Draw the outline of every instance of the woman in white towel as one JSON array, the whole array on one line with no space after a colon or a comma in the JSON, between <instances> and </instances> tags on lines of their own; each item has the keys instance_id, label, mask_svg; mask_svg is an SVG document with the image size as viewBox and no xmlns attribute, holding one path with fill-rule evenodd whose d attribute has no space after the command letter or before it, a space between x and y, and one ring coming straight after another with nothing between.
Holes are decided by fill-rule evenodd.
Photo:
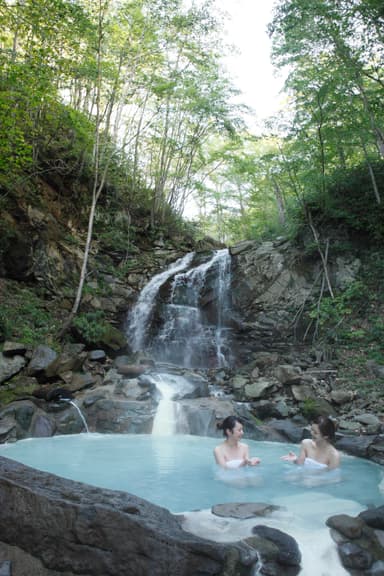
<instances>
[{"instance_id":1,"label":"woman in white towel","mask_svg":"<svg viewBox=\"0 0 384 576\"><path fill-rule=\"evenodd\" d=\"M241 442L243 435L243 426L241 420L234 416L227 416L222 423L218 424L218 428L222 430L225 437L225 440L214 449L214 455L216 463L223 468L227 468L231 469L238 468L245 466L254 466L260 463L260 459L255 457L251 458L249 456L249 448L247 444Z\"/></svg>"},{"instance_id":2,"label":"woman in white towel","mask_svg":"<svg viewBox=\"0 0 384 576\"><path fill-rule=\"evenodd\" d=\"M296 464L312 468L336 469L340 464L340 454L333 445L336 429L334 422L329 417L319 416L311 427L311 431L312 439L304 439L301 444L301 449L298 457L294 452L290 452L286 455L281 457L283 460L292 462Z\"/></svg>"}]
</instances>

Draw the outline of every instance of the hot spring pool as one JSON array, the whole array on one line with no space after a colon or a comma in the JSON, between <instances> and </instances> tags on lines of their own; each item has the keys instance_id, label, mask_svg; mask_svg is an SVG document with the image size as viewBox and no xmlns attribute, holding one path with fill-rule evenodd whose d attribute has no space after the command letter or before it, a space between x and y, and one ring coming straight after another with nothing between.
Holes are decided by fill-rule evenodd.
<instances>
[{"instance_id":1,"label":"hot spring pool","mask_svg":"<svg viewBox=\"0 0 384 576\"><path fill-rule=\"evenodd\" d=\"M91 433L85 434L28 439L0 446L0 454L33 467L71 479L106 488L127 491L166 508L175 513L208 508L217 503L255 501L279 504L280 501L320 492L330 499L340 499L354 502L362 508L383 504L384 498L380 488L383 476L383 468L368 461L343 455L340 471L307 471L300 467L281 461L280 457L291 449L297 450L297 446L268 442L247 441L251 454L259 456L262 461L258 467L233 470L218 470L213 459L213 449L220 439L185 435L164 436L142 435L116 435Z\"/></svg>"},{"instance_id":2,"label":"hot spring pool","mask_svg":"<svg viewBox=\"0 0 384 576\"><path fill-rule=\"evenodd\" d=\"M262 462L258 467L235 470L221 470L214 464L213 448L222 439L182 435L166 436L140 435L114 435L90 433L85 434L28 439L9 444L0 445L0 456L4 456L41 470L100 487L126 491L146 499L175 513L184 512L183 528L200 536L222 542L239 540L250 535L253 525L258 522L282 530L295 538L302 554L302 568L299 576L344 576L348 574L339 561L336 547L324 522L330 516L343 513L354 516L370 505L383 505L383 470L380 465L343 454L340 471L308 471L279 459L290 450L299 450L294 445L246 440L250 447L250 454L261 458ZM277 505L279 509L266 518L243 520L214 516L210 510L213 505L232 502L261 502Z\"/></svg>"}]
</instances>

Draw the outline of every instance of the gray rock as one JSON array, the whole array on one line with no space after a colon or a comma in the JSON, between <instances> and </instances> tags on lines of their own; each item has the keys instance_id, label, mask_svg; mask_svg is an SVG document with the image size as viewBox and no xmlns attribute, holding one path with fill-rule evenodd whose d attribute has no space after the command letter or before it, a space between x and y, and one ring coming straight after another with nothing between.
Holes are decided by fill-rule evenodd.
<instances>
[{"instance_id":1,"label":"gray rock","mask_svg":"<svg viewBox=\"0 0 384 576\"><path fill-rule=\"evenodd\" d=\"M244 389L245 399L255 399L262 398L271 393L271 391L276 389L278 385L278 381L273 378L260 378L254 382L245 385Z\"/></svg>"},{"instance_id":2,"label":"gray rock","mask_svg":"<svg viewBox=\"0 0 384 576\"><path fill-rule=\"evenodd\" d=\"M24 431L28 431L32 420L33 415L35 411L35 405L30 401L24 401L18 402L15 406L14 413L15 419L17 423Z\"/></svg>"},{"instance_id":3,"label":"gray rock","mask_svg":"<svg viewBox=\"0 0 384 576\"><path fill-rule=\"evenodd\" d=\"M244 503L229 503L214 505L211 510L213 514L222 517L229 517L239 519L246 519L258 516L267 516L281 507L263 503L253 503L248 502Z\"/></svg>"},{"instance_id":4,"label":"gray rock","mask_svg":"<svg viewBox=\"0 0 384 576\"><path fill-rule=\"evenodd\" d=\"M235 245L230 247L230 251L232 256L234 256L242 253L254 248L256 246L255 245L254 241L249 241L245 240L245 241L240 242Z\"/></svg>"},{"instance_id":5,"label":"gray rock","mask_svg":"<svg viewBox=\"0 0 384 576\"><path fill-rule=\"evenodd\" d=\"M26 364L26 360L24 356L18 355L7 356L3 353L0 352L0 384L9 380L16 374L17 374L23 369Z\"/></svg>"},{"instance_id":6,"label":"gray rock","mask_svg":"<svg viewBox=\"0 0 384 576\"><path fill-rule=\"evenodd\" d=\"M7 341L5 341L3 345L3 349L2 351L5 357L6 356L23 355L26 353L27 349L26 345L23 343Z\"/></svg>"},{"instance_id":7,"label":"gray rock","mask_svg":"<svg viewBox=\"0 0 384 576\"><path fill-rule=\"evenodd\" d=\"M218 434L216 426L218 420L222 419L233 412L232 403L224 400L222 401L215 398L201 399L190 399L183 400L178 403L179 417L176 427L177 433L210 436ZM220 407L220 411L216 413L216 407L223 402L225 403Z\"/></svg>"},{"instance_id":8,"label":"gray rock","mask_svg":"<svg viewBox=\"0 0 384 576\"><path fill-rule=\"evenodd\" d=\"M89 372L82 373L76 372L71 375L70 382L67 383L67 387L71 392L75 392L89 387L95 384L96 380L94 376Z\"/></svg>"},{"instance_id":9,"label":"gray rock","mask_svg":"<svg viewBox=\"0 0 384 576\"><path fill-rule=\"evenodd\" d=\"M228 383L233 389L235 393L236 392L243 389L248 382L248 378L245 377L240 375L237 375L231 379Z\"/></svg>"},{"instance_id":10,"label":"gray rock","mask_svg":"<svg viewBox=\"0 0 384 576\"><path fill-rule=\"evenodd\" d=\"M65 352L54 358L54 360L47 365L44 369L44 373L47 378L52 378L60 375L70 371L79 371L82 367L83 364L86 357L86 353L85 352L75 355L71 353Z\"/></svg>"},{"instance_id":11,"label":"gray rock","mask_svg":"<svg viewBox=\"0 0 384 576\"><path fill-rule=\"evenodd\" d=\"M279 365L275 368L274 373L275 377L283 384L298 384L301 382L302 374L302 370L298 367L290 365Z\"/></svg>"},{"instance_id":12,"label":"gray rock","mask_svg":"<svg viewBox=\"0 0 384 576\"><path fill-rule=\"evenodd\" d=\"M303 427L295 424L289 420L273 420L269 422L269 426L280 433L287 441L295 443L299 443L303 438Z\"/></svg>"},{"instance_id":13,"label":"gray rock","mask_svg":"<svg viewBox=\"0 0 384 576\"><path fill-rule=\"evenodd\" d=\"M85 415L88 425L91 430L103 433L151 433L155 408L151 400L137 401L129 401L114 399L99 398L92 402L85 401L83 405L86 408Z\"/></svg>"},{"instance_id":14,"label":"gray rock","mask_svg":"<svg viewBox=\"0 0 384 576\"><path fill-rule=\"evenodd\" d=\"M375 439L375 436L357 436L353 437L349 436L345 436L337 438L336 445L337 449L341 450L353 455L361 457L368 457L368 452Z\"/></svg>"},{"instance_id":15,"label":"gray rock","mask_svg":"<svg viewBox=\"0 0 384 576\"><path fill-rule=\"evenodd\" d=\"M370 445L367 453L367 457L380 464L384 466L384 437L381 433L380 435L370 436L374 439L371 445Z\"/></svg>"},{"instance_id":16,"label":"gray rock","mask_svg":"<svg viewBox=\"0 0 384 576\"><path fill-rule=\"evenodd\" d=\"M37 413L33 418L30 432L31 432L32 437L50 437L54 435L56 427L54 421L46 415Z\"/></svg>"},{"instance_id":17,"label":"gray rock","mask_svg":"<svg viewBox=\"0 0 384 576\"><path fill-rule=\"evenodd\" d=\"M365 510L359 514L359 517L369 526L376 529L384 530L384 505L374 508Z\"/></svg>"},{"instance_id":18,"label":"gray rock","mask_svg":"<svg viewBox=\"0 0 384 576\"><path fill-rule=\"evenodd\" d=\"M345 514L336 515L327 519L327 525L331 527L331 535L334 541L337 543L339 555L344 566L353 574L357 573L370 574L380 574L384 557L384 535L383 531L374 527L383 525L383 514L384 505L375 509L369 509L361 513L356 517L351 517Z\"/></svg>"},{"instance_id":19,"label":"gray rock","mask_svg":"<svg viewBox=\"0 0 384 576\"><path fill-rule=\"evenodd\" d=\"M258 525L252 528L252 533L262 538L269 540L278 547L279 551L277 559L278 562L284 565L293 566L299 566L301 562L301 554L297 543L295 539L289 535L277 529L262 525Z\"/></svg>"},{"instance_id":20,"label":"gray rock","mask_svg":"<svg viewBox=\"0 0 384 576\"><path fill-rule=\"evenodd\" d=\"M327 519L326 524L330 527L336 530L342 534L346 538L351 539L355 539L361 536L364 525L364 521L360 517L354 518L346 514L342 514L338 515L335 515Z\"/></svg>"},{"instance_id":21,"label":"gray rock","mask_svg":"<svg viewBox=\"0 0 384 576\"><path fill-rule=\"evenodd\" d=\"M339 420L339 425L338 427L339 431L345 434L354 434L356 435L360 433L362 428L361 424L358 422L349 421L345 420Z\"/></svg>"},{"instance_id":22,"label":"gray rock","mask_svg":"<svg viewBox=\"0 0 384 576\"><path fill-rule=\"evenodd\" d=\"M168 511L127 493L101 489L61 478L28 467L1 457L0 476L0 540L41 561L48 570L62 572L67 576L125 576L129 574L137 576L215 576L219 574L251 576L257 553L242 543L219 544L192 535L181 528L179 519Z\"/></svg>"},{"instance_id":23,"label":"gray rock","mask_svg":"<svg viewBox=\"0 0 384 576\"><path fill-rule=\"evenodd\" d=\"M30 363L27 368L27 372L29 376L39 376L57 357L57 353L51 348L47 346L41 345L34 350Z\"/></svg>"},{"instance_id":24,"label":"gray rock","mask_svg":"<svg viewBox=\"0 0 384 576\"><path fill-rule=\"evenodd\" d=\"M342 390L332 390L331 394L330 395L331 399L335 404L339 405L343 405L347 403L352 401L354 396L352 391Z\"/></svg>"},{"instance_id":25,"label":"gray rock","mask_svg":"<svg viewBox=\"0 0 384 576\"><path fill-rule=\"evenodd\" d=\"M88 359L92 362L104 362L107 358L107 356L104 350L97 349L95 350L91 350L88 354Z\"/></svg>"},{"instance_id":26,"label":"gray rock","mask_svg":"<svg viewBox=\"0 0 384 576\"><path fill-rule=\"evenodd\" d=\"M381 423L378 417L373 414L369 413L364 413L366 414L362 414L356 415L354 419L358 422L364 425L371 425L380 427Z\"/></svg>"},{"instance_id":27,"label":"gray rock","mask_svg":"<svg viewBox=\"0 0 384 576\"><path fill-rule=\"evenodd\" d=\"M257 367L261 370L265 370L266 368L274 366L277 363L278 359L278 354L274 352L273 353L269 352L257 352L252 355L252 356Z\"/></svg>"},{"instance_id":28,"label":"gray rock","mask_svg":"<svg viewBox=\"0 0 384 576\"><path fill-rule=\"evenodd\" d=\"M292 394L295 400L299 402L303 402L304 401L312 398L314 394L313 390L310 386L306 385L292 385L291 388Z\"/></svg>"},{"instance_id":29,"label":"gray rock","mask_svg":"<svg viewBox=\"0 0 384 576\"><path fill-rule=\"evenodd\" d=\"M8 414L0 417L0 441L3 442L17 439L16 438L16 426L15 421L12 415Z\"/></svg>"},{"instance_id":30,"label":"gray rock","mask_svg":"<svg viewBox=\"0 0 384 576\"><path fill-rule=\"evenodd\" d=\"M258 419L264 420L270 418L280 418L288 416L288 409L286 404L282 401L278 402L274 402L269 400L261 400L252 402L251 406L252 412Z\"/></svg>"},{"instance_id":31,"label":"gray rock","mask_svg":"<svg viewBox=\"0 0 384 576\"><path fill-rule=\"evenodd\" d=\"M353 543L349 542L338 545L338 549L339 553L343 566L349 569L356 570L367 570L372 565L373 561L372 556L369 551L352 542Z\"/></svg>"},{"instance_id":32,"label":"gray rock","mask_svg":"<svg viewBox=\"0 0 384 576\"><path fill-rule=\"evenodd\" d=\"M357 257L351 260L344 257L337 257L334 277L335 281L335 287L341 290L344 290L354 281L361 266L361 262Z\"/></svg>"}]
</instances>

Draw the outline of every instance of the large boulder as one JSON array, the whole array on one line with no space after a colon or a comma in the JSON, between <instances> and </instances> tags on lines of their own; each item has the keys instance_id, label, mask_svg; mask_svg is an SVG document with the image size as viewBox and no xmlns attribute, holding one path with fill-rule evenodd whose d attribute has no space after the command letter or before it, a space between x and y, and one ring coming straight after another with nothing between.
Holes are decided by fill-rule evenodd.
<instances>
[{"instance_id":1,"label":"large boulder","mask_svg":"<svg viewBox=\"0 0 384 576\"><path fill-rule=\"evenodd\" d=\"M344 567L352 574L361 574L378 575L383 574L384 558L384 537L383 507L371 508L361 513L356 517L352 517L346 514L340 514L329 517L326 523L331 530L331 535L338 547L339 556Z\"/></svg>"},{"instance_id":2,"label":"large boulder","mask_svg":"<svg viewBox=\"0 0 384 576\"><path fill-rule=\"evenodd\" d=\"M15 562L28 556L34 560L30 567L44 565L44 571L30 571L29 576L41 576L47 574L71 576L126 576L130 574L136 576L244 576L251 575L258 555L243 543L220 544L205 540L184 531L178 517L166 510L127 493L102 489L60 478L28 467L5 458L0 458L0 551L12 548Z\"/></svg>"}]
</instances>

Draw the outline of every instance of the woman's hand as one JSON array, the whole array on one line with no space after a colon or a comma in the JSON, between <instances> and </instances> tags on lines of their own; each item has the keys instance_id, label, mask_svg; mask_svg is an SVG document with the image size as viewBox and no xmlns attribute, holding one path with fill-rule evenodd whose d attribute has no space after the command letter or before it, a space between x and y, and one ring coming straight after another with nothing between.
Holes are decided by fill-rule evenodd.
<instances>
[{"instance_id":1,"label":"woman's hand","mask_svg":"<svg viewBox=\"0 0 384 576\"><path fill-rule=\"evenodd\" d=\"M257 457L252 457L254 458L249 458L246 460L246 464L249 466L254 466L260 464L261 460Z\"/></svg>"},{"instance_id":2,"label":"woman's hand","mask_svg":"<svg viewBox=\"0 0 384 576\"><path fill-rule=\"evenodd\" d=\"M297 460L297 455L293 452L290 451L289 453L281 457L281 459L285 461L296 462Z\"/></svg>"}]
</instances>

